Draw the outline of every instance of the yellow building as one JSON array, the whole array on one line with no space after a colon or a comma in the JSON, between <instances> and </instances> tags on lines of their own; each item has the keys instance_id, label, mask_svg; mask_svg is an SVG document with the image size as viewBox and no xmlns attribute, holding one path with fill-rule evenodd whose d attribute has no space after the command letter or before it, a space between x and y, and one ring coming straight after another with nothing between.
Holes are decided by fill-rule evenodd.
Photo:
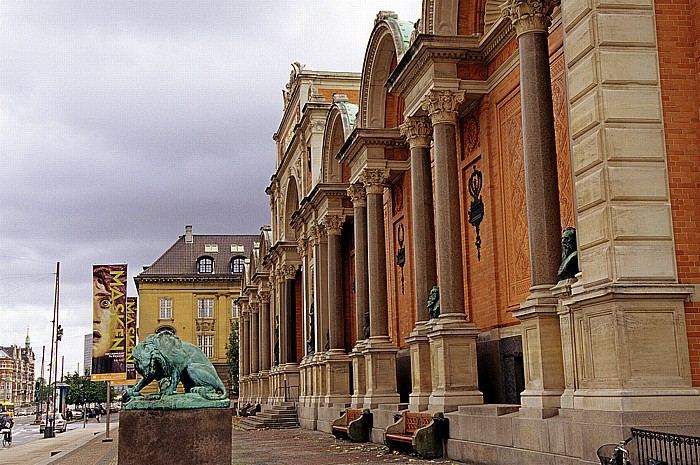
<instances>
[{"instance_id":1,"label":"yellow building","mask_svg":"<svg viewBox=\"0 0 700 465\"><path fill-rule=\"evenodd\" d=\"M180 236L177 241L152 264L134 278L139 296L139 340L150 334L165 330L171 330L184 341L190 342L200 347L212 362L222 380L227 381L226 345L229 337L231 319L238 316L235 301L239 296L245 261L260 235L193 235L192 227L188 225L184 236Z\"/></svg>"}]
</instances>

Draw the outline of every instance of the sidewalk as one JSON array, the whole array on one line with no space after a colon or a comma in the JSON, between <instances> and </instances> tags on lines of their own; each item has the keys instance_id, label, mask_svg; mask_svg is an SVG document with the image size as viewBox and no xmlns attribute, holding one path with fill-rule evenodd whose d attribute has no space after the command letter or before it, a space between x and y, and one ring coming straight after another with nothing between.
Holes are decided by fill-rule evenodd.
<instances>
[{"instance_id":1,"label":"sidewalk","mask_svg":"<svg viewBox=\"0 0 700 465\"><path fill-rule=\"evenodd\" d=\"M349 465L372 464L408 464L413 465L444 464L456 465L460 463L447 459L425 460L413 455L389 453L388 449L381 445L369 443L362 444L336 439L329 433L307 430L301 428L281 430L258 430L246 431L234 426L232 433L232 465ZM118 437L118 423L113 423L110 432L113 442L103 443L104 431L104 424L89 424L88 428L69 431L58 436L55 441L50 443L39 440L32 443L0 451L0 463L4 465L117 465ZM60 454L51 456L51 451L62 450Z\"/></svg>"},{"instance_id":2,"label":"sidewalk","mask_svg":"<svg viewBox=\"0 0 700 465\"><path fill-rule=\"evenodd\" d=\"M92 441L101 442L105 432L105 423L88 423L85 428L80 427L63 433L59 433L53 438L46 439L42 438L22 445L16 445L0 450L0 462L4 465L47 465L53 463L81 463L88 465L94 462L60 462L61 458ZM110 436L116 438L118 433L118 422L113 422L110 426Z\"/></svg>"}]
</instances>

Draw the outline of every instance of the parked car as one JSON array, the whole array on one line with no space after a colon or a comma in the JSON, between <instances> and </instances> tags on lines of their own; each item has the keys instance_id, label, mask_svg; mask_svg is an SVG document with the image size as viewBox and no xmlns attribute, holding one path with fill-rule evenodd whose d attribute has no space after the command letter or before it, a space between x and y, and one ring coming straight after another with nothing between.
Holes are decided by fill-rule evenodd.
<instances>
[{"instance_id":1,"label":"parked car","mask_svg":"<svg viewBox=\"0 0 700 465\"><path fill-rule=\"evenodd\" d=\"M73 419L82 419L84 415L82 410L78 409L74 409L70 412L72 412L72 415Z\"/></svg>"},{"instance_id":2,"label":"parked car","mask_svg":"<svg viewBox=\"0 0 700 465\"><path fill-rule=\"evenodd\" d=\"M67 422L63 417L61 413L56 413L55 415L54 432L65 432L67 429ZM46 416L44 413L40 422L40 433L44 433L46 422ZM52 420L54 416L50 416L49 419Z\"/></svg>"}]
</instances>

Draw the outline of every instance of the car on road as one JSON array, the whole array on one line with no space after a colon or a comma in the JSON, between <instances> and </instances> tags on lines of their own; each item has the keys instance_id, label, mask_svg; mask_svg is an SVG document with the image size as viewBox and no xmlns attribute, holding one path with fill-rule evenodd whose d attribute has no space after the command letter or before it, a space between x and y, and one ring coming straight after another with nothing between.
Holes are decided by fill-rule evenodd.
<instances>
[{"instance_id":1,"label":"car on road","mask_svg":"<svg viewBox=\"0 0 700 465\"><path fill-rule=\"evenodd\" d=\"M56 413L55 416L54 432L65 432L67 429L67 422L63 417L61 413ZM44 414L41 419L40 424L40 433L44 433L46 422L46 415ZM49 419L50 421L54 418L50 415Z\"/></svg>"},{"instance_id":2,"label":"car on road","mask_svg":"<svg viewBox=\"0 0 700 465\"><path fill-rule=\"evenodd\" d=\"M75 419L82 419L84 414L83 415L83 411L78 409L73 409L72 412L72 418Z\"/></svg>"}]
</instances>

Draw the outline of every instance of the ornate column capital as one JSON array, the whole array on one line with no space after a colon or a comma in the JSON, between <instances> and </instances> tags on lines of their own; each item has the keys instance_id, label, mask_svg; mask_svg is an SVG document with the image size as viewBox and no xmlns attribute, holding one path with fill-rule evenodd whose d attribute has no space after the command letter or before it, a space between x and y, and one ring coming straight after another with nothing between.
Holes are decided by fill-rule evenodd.
<instances>
[{"instance_id":1,"label":"ornate column capital","mask_svg":"<svg viewBox=\"0 0 700 465\"><path fill-rule=\"evenodd\" d=\"M342 230L342 226L344 222L344 216L336 215L326 214L322 220L322 224L323 224L328 235L334 235L339 236Z\"/></svg>"},{"instance_id":2,"label":"ornate column capital","mask_svg":"<svg viewBox=\"0 0 700 465\"><path fill-rule=\"evenodd\" d=\"M258 291L258 295L261 303L263 304L271 302L270 301L271 295L271 291L267 289L262 289Z\"/></svg>"},{"instance_id":3,"label":"ornate column capital","mask_svg":"<svg viewBox=\"0 0 700 465\"><path fill-rule=\"evenodd\" d=\"M429 118L425 117L407 117L404 123L400 125L400 132L407 140L411 149L416 148L429 148L432 138L433 129Z\"/></svg>"},{"instance_id":4,"label":"ornate column capital","mask_svg":"<svg viewBox=\"0 0 700 465\"><path fill-rule=\"evenodd\" d=\"M433 126L439 124L455 124L457 119L457 110L459 106L465 99L465 91L460 91L454 92L450 90L431 90L424 98L421 103L421 107L428 112Z\"/></svg>"},{"instance_id":5,"label":"ornate column capital","mask_svg":"<svg viewBox=\"0 0 700 465\"><path fill-rule=\"evenodd\" d=\"M297 240L297 251L299 255L302 260L307 256L307 244L308 242L306 238L302 237Z\"/></svg>"},{"instance_id":6,"label":"ornate column capital","mask_svg":"<svg viewBox=\"0 0 700 465\"><path fill-rule=\"evenodd\" d=\"M252 300L254 301L250 301L249 305L252 313L258 313L259 307L259 302L256 300Z\"/></svg>"},{"instance_id":7,"label":"ornate column capital","mask_svg":"<svg viewBox=\"0 0 700 465\"><path fill-rule=\"evenodd\" d=\"M358 184L353 184L347 188L347 193L353 203L355 208L361 208L366 207L366 192L363 184L357 183Z\"/></svg>"},{"instance_id":8,"label":"ornate column capital","mask_svg":"<svg viewBox=\"0 0 700 465\"><path fill-rule=\"evenodd\" d=\"M276 274L276 270L273 268L272 268L268 277L268 281L270 289L273 291L275 288L276 279L275 278Z\"/></svg>"},{"instance_id":9,"label":"ornate column capital","mask_svg":"<svg viewBox=\"0 0 700 465\"><path fill-rule=\"evenodd\" d=\"M373 169L365 168L360 176L360 181L364 184L367 194L382 194L386 183L389 177L390 171L389 169Z\"/></svg>"},{"instance_id":10,"label":"ornate column capital","mask_svg":"<svg viewBox=\"0 0 700 465\"><path fill-rule=\"evenodd\" d=\"M501 7L502 16L509 18L512 22L518 37L526 33L542 33L547 34L551 21L551 14L554 8L560 4L560 0L507 0Z\"/></svg>"},{"instance_id":11,"label":"ornate column capital","mask_svg":"<svg viewBox=\"0 0 700 465\"><path fill-rule=\"evenodd\" d=\"M289 280L293 280L296 278L297 266L289 264L286 264L281 267L281 274L283 278L284 279Z\"/></svg>"}]
</instances>

